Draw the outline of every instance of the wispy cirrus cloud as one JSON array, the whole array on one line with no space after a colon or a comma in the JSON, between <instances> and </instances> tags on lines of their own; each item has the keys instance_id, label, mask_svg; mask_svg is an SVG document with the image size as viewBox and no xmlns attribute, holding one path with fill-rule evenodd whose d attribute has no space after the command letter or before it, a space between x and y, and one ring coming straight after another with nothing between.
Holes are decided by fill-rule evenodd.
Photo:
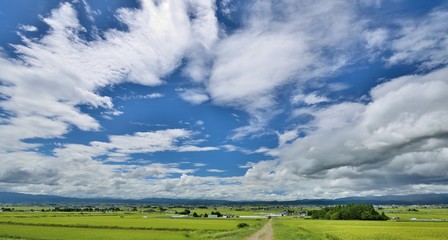
<instances>
[{"instance_id":1,"label":"wispy cirrus cloud","mask_svg":"<svg viewBox=\"0 0 448 240\"><path fill-rule=\"evenodd\" d=\"M150 99L155 99L164 97L164 94L156 92L152 93L151 93L144 95L132 95L118 96L117 98L121 99L122 100L133 100Z\"/></svg>"},{"instance_id":2,"label":"wispy cirrus cloud","mask_svg":"<svg viewBox=\"0 0 448 240\"><path fill-rule=\"evenodd\" d=\"M448 10L443 8L434 10L422 19L416 20L404 20L400 23L402 26L399 32L392 39L389 46L392 52L391 56L387 58L387 62L391 65L402 64L410 64L415 63L420 64L422 69L431 69L445 65L448 63L446 56L448 47L448 31L444 24L448 19Z\"/></svg>"},{"instance_id":3,"label":"wispy cirrus cloud","mask_svg":"<svg viewBox=\"0 0 448 240\"><path fill-rule=\"evenodd\" d=\"M218 150L220 148L214 147L201 147L193 145L189 143L194 134L193 132L183 129L167 129L150 132L137 132L131 135L111 135L108 142L92 141L89 145L75 144L68 144L61 148L55 148L55 154L60 157L67 157L74 155L84 154L89 157L97 157L103 155L109 156L110 155L114 158L118 155L121 159L123 161L129 160L129 156L132 154L141 153L151 153L167 151L187 152L208 151Z\"/></svg>"},{"instance_id":4,"label":"wispy cirrus cloud","mask_svg":"<svg viewBox=\"0 0 448 240\"><path fill-rule=\"evenodd\" d=\"M2 126L11 135L8 141L14 141L14 146L30 146L20 141L27 138L39 138L58 137L67 133L72 125L82 130L88 131L101 129L97 120L79 110L79 105L86 105L96 108L113 109L113 103L110 97L100 95L97 90L103 87L127 81L149 86L161 85L163 81L159 79L179 66L181 59L196 42L209 42L208 38L213 37L209 32L206 36L202 32L209 24L217 25L213 14L214 10L211 1L165 1L157 4L152 1L141 1L141 9L119 9L116 14L118 21L127 26L129 31L108 30L90 42L80 37L81 33L86 31L77 18L77 13L72 4L63 3L43 20L49 27L47 34L38 39L32 39L22 36L23 44L13 45L18 59L10 59L2 55L0 62L1 79L0 93L6 98L0 102L0 107L14 116L3 120L8 123ZM197 13L193 21L189 17L189 10ZM49 126L41 131L38 127ZM20 129L29 129L26 134ZM30 128L32 124L36 129ZM159 97L152 95L148 97Z\"/></svg>"},{"instance_id":5,"label":"wispy cirrus cloud","mask_svg":"<svg viewBox=\"0 0 448 240\"><path fill-rule=\"evenodd\" d=\"M355 10L350 2L328 2L320 1L304 4L291 1L284 1L280 4L269 1L253 1L249 8L250 15L248 16L243 29L225 38L217 44L214 62L207 88L212 100L219 104L240 108L250 113L252 118L248 126L241 127L234 133L233 138L240 138L261 131L275 113L274 108L277 96L276 89L285 85L303 82L317 77L328 76L339 70L349 62L351 57L348 50L360 40L353 33L359 29L361 22L357 21Z\"/></svg>"}]
</instances>

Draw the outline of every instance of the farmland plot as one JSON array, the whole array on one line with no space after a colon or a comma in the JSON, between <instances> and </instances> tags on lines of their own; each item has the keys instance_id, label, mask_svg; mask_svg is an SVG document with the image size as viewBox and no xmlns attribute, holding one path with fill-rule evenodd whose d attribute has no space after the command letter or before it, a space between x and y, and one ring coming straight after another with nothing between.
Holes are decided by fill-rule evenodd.
<instances>
[{"instance_id":1,"label":"farmland plot","mask_svg":"<svg viewBox=\"0 0 448 240\"><path fill-rule=\"evenodd\" d=\"M0 214L0 240L9 239L243 239L260 228L265 222L264 220L248 219L216 219L198 218L172 219L168 216L155 215L153 216L147 216L139 214L91 214L81 215L77 213L57 214L51 215L48 213L9 214ZM243 222L248 223L250 227L242 229L238 229L237 225Z\"/></svg>"},{"instance_id":2,"label":"farmland plot","mask_svg":"<svg viewBox=\"0 0 448 240\"><path fill-rule=\"evenodd\" d=\"M448 222L406 222L384 221L348 221L326 220L283 219L285 220L278 220L274 222L274 230L276 239L299 239L304 240L311 239L315 240L322 239L329 239L352 240L358 239L375 240L385 240L389 239L398 240L419 240L423 239L428 240L438 240L447 239L448 233Z\"/></svg>"}]
</instances>

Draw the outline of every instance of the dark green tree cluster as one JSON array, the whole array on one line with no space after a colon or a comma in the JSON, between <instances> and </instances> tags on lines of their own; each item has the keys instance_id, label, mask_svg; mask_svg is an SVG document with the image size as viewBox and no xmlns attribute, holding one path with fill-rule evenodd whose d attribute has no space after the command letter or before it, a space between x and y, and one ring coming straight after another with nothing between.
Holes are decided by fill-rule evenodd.
<instances>
[{"instance_id":1,"label":"dark green tree cluster","mask_svg":"<svg viewBox=\"0 0 448 240\"><path fill-rule=\"evenodd\" d=\"M310 212L313 219L344 220L388 220L389 218L382 212L381 214L376 211L372 205L360 204L350 204L346 205L339 205L332 207L325 207L319 210L314 210Z\"/></svg>"},{"instance_id":2,"label":"dark green tree cluster","mask_svg":"<svg viewBox=\"0 0 448 240\"><path fill-rule=\"evenodd\" d=\"M1 210L4 212L11 212L15 210L14 208L6 208L2 207Z\"/></svg>"},{"instance_id":3,"label":"dark green tree cluster","mask_svg":"<svg viewBox=\"0 0 448 240\"><path fill-rule=\"evenodd\" d=\"M113 212L121 211L121 209L117 207L102 208L92 207L86 206L88 207L71 207L65 206L63 207L56 207L51 211L56 212L104 212L108 211Z\"/></svg>"},{"instance_id":4,"label":"dark green tree cluster","mask_svg":"<svg viewBox=\"0 0 448 240\"><path fill-rule=\"evenodd\" d=\"M242 228L249 227L249 224L245 223L241 223L237 224L238 229L239 228Z\"/></svg>"},{"instance_id":5,"label":"dark green tree cluster","mask_svg":"<svg viewBox=\"0 0 448 240\"><path fill-rule=\"evenodd\" d=\"M218 211L213 211L212 210L211 215L218 215L216 216L221 217L224 215Z\"/></svg>"},{"instance_id":6,"label":"dark green tree cluster","mask_svg":"<svg viewBox=\"0 0 448 240\"><path fill-rule=\"evenodd\" d=\"M184 215L188 215L192 212L188 209L183 210L185 211L179 212L175 211L176 214Z\"/></svg>"}]
</instances>

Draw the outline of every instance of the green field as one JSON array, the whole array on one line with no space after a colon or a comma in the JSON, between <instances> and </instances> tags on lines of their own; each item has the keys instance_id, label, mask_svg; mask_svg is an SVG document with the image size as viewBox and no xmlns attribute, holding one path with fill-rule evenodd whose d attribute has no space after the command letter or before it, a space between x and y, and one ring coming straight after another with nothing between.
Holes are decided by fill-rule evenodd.
<instances>
[{"instance_id":1,"label":"green field","mask_svg":"<svg viewBox=\"0 0 448 240\"><path fill-rule=\"evenodd\" d=\"M398 207L384 207L377 211L384 212L390 217L400 217L399 221L390 220L386 221L344 221L338 220L334 221L328 220L317 220L298 218L287 218L279 219L274 222L275 232L276 239L338 239L342 240L349 239L391 239L395 240L404 239L431 239L435 240L448 239L448 208L444 207L430 206L402 206Z\"/></svg>"},{"instance_id":2,"label":"green field","mask_svg":"<svg viewBox=\"0 0 448 240\"><path fill-rule=\"evenodd\" d=\"M423 221L427 220L434 221L439 220L443 221L444 220L448 220L448 208L442 208L420 207L416 207L418 208L410 207L400 207L398 208L389 208L385 209L385 213L389 216L401 217L400 218L401 221L409 221L413 218ZM410 209L414 209L417 211L410 211Z\"/></svg>"},{"instance_id":3,"label":"green field","mask_svg":"<svg viewBox=\"0 0 448 240\"><path fill-rule=\"evenodd\" d=\"M99 212L56 212L52 211L40 212L30 212L31 208L23 207L18 207L15 212L0 212L0 240L22 239L26 240L49 239L172 239L225 239L229 240L244 239L259 229L266 223L267 219L253 219L231 218L225 219L203 218L171 218L175 211L181 212L184 208L171 208L164 212L159 211L148 213L141 213L148 208L140 208L135 212L128 212L130 208L125 211L105 213ZM318 240L322 239L339 240L365 239L370 240L382 239L401 240L413 240L422 239L437 240L448 239L448 212L448 208L426 207L390 207L382 209L388 216L400 217L399 221L316 220L300 218L294 216L274 218L273 223L275 239L280 240L298 239L303 240ZM305 209L283 208L275 208L267 210L249 207L242 209L226 207L228 208L191 209L192 213L202 214L214 211L241 216L248 215L263 216L266 212L277 213L291 209L299 212ZM247 223L250 227L241 229L236 226L240 223Z\"/></svg>"},{"instance_id":4,"label":"green field","mask_svg":"<svg viewBox=\"0 0 448 240\"><path fill-rule=\"evenodd\" d=\"M171 214L114 213L70 213L48 212L5 212L0 214L0 240L11 239L243 239L259 229L265 224L266 220L230 218L232 219L218 219L198 218L176 219L170 218ZM236 226L240 223L248 223L250 227L241 229Z\"/></svg>"},{"instance_id":5,"label":"green field","mask_svg":"<svg viewBox=\"0 0 448 240\"><path fill-rule=\"evenodd\" d=\"M358 221L328 220L294 219L277 219L274 223L274 231L276 239L285 239L318 240L322 239L339 240L353 240L357 239L376 240L415 240L419 239L432 240L443 240L448 239L448 222L407 222L385 221Z\"/></svg>"},{"instance_id":6,"label":"green field","mask_svg":"<svg viewBox=\"0 0 448 240\"><path fill-rule=\"evenodd\" d=\"M300 218L285 218L274 220L274 231L276 239L298 239L305 240L309 239L316 240L324 239L337 240L353 240L357 239L376 240L406 240L413 240L422 239L437 240L448 239L448 212L448 208L437 207L413 206L408 206L404 207L392 207L384 208L378 211L383 211L390 217L399 217L400 221L376 221L336 220L316 220Z\"/></svg>"}]
</instances>

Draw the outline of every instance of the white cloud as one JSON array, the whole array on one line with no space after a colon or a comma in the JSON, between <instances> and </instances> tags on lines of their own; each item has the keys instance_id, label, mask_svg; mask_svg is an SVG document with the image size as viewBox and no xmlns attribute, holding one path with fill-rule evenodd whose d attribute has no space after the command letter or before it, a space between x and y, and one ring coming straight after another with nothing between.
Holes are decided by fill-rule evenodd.
<instances>
[{"instance_id":1,"label":"white cloud","mask_svg":"<svg viewBox=\"0 0 448 240\"><path fill-rule=\"evenodd\" d=\"M191 152L208 151L212 151L219 150L219 148L217 147L199 147L195 146L185 145L186 146L181 146L177 148L177 151L180 152Z\"/></svg>"},{"instance_id":2,"label":"white cloud","mask_svg":"<svg viewBox=\"0 0 448 240\"><path fill-rule=\"evenodd\" d=\"M102 155L108 155L112 153L117 154L115 153L123 154L119 156L124 156L136 153L150 153L166 151L191 152L198 151L211 151L219 149L215 147L202 147L186 144L190 138L192 138L194 133L190 131L182 129L167 129L151 132L137 132L132 135L115 135L109 136L109 142L92 141L89 145L73 144L69 144L61 148L55 149L55 154L60 157L68 157L77 153L84 154L90 157L94 157ZM84 149L81 152L80 149Z\"/></svg>"},{"instance_id":3,"label":"white cloud","mask_svg":"<svg viewBox=\"0 0 448 240\"><path fill-rule=\"evenodd\" d=\"M79 22L75 8L69 3L63 3L43 20L50 29L41 39L26 38L27 31L37 31L35 26L18 25L24 43L13 46L18 57L14 60L0 53L1 107L5 114L0 115L0 190L7 191L83 196L152 197L283 200L316 197L336 197L384 193L447 192L448 173L448 113L446 108L448 87L446 62L448 13L444 10L437 10L420 19L399 22L401 29L380 28L365 30L352 1L254 1L247 5L251 13L247 14L241 28L218 39L219 31L215 14L215 2L211 0L163 1L141 1L141 9L121 9L116 14L119 21L128 27L127 31L109 30L87 42L80 37L86 30ZM325 102L331 106L321 109L315 106L297 110L295 114L309 114L315 118L308 125L277 132L278 148L261 147L252 151L230 144L217 147L202 145L195 133L184 129L170 129L121 135L111 135L107 141L93 141L87 144L57 144L52 156L41 154L35 149L43 145L23 140L37 138L62 138L74 127L87 131L99 131L101 127L98 121L80 110L84 106L98 108L109 117L123 114L114 107L112 98L100 94L102 88L127 81L148 86L163 85L164 79L181 65L183 74L191 78L197 89L175 89L183 100L198 105L206 101L243 110L250 115L249 124L236 129L231 137L235 139L267 133L266 126L273 116L283 111L277 104L278 90L290 85L300 88L302 83L334 74L357 58L356 48L363 44L370 54L378 50L390 51L392 55L385 60L389 65L418 63L423 70L440 69L430 73L393 79L372 89L370 102L366 104L354 102L334 103L323 94L315 92L293 96L292 103L302 102L310 106ZM197 170L174 163L153 163L150 154L164 151L183 152L215 151L219 149L248 153L262 153L275 159L252 162L238 166L248 169L244 176L219 178L192 176ZM161 92L131 97L142 99L162 98ZM360 5L380 7L381 0L363 0ZM228 1L222 1L223 12L230 15L234 10ZM338 91L348 88L343 84L328 84L328 90ZM93 23L95 13L83 0L84 8ZM131 155L144 152L149 158L135 160ZM303 127L309 131L305 137L298 136ZM205 163L193 163L193 168L205 167ZM221 169L204 169L216 173L226 171Z\"/></svg>"},{"instance_id":4,"label":"white cloud","mask_svg":"<svg viewBox=\"0 0 448 240\"><path fill-rule=\"evenodd\" d=\"M226 172L226 170L216 169L208 169L205 171L213 173L221 173Z\"/></svg>"},{"instance_id":5,"label":"white cloud","mask_svg":"<svg viewBox=\"0 0 448 240\"><path fill-rule=\"evenodd\" d=\"M274 110L276 93L276 89L289 83L302 82L318 77L327 76L337 71L347 63L350 58L349 51L345 51L358 41L356 32L362 22L356 22L356 15L350 2L322 1L302 3L291 1L282 1L282 3L263 1L255 1L251 6L249 16L244 28L220 41L216 47L216 56L207 87L211 99L218 104L239 108L248 112L252 118L249 125L237 129L231 138L235 139L262 131L267 122L276 114ZM282 9L277 8L282 5Z\"/></svg>"},{"instance_id":6,"label":"white cloud","mask_svg":"<svg viewBox=\"0 0 448 240\"><path fill-rule=\"evenodd\" d=\"M183 100L193 104L196 105L203 103L209 100L209 99L208 95L201 90L199 89L187 89L180 93L180 96Z\"/></svg>"},{"instance_id":7,"label":"white cloud","mask_svg":"<svg viewBox=\"0 0 448 240\"><path fill-rule=\"evenodd\" d=\"M187 54L188 61L186 66L183 70L183 73L190 77L193 81L200 82L204 81L209 75L209 67L211 60L211 51L213 47L218 40L218 25L215 13L215 1L211 0L188 0L187 2L192 6L189 13L194 18L191 22L192 39L190 49Z\"/></svg>"},{"instance_id":8,"label":"white cloud","mask_svg":"<svg viewBox=\"0 0 448 240\"><path fill-rule=\"evenodd\" d=\"M380 49L385 47L386 41L388 40L389 34L388 30L386 29L381 28L370 31L365 31L364 33L367 46L366 47L370 49L380 48Z\"/></svg>"},{"instance_id":9,"label":"white cloud","mask_svg":"<svg viewBox=\"0 0 448 240\"><path fill-rule=\"evenodd\" d=\"M438 183L446 183L448 179L447 171L448 127L448 111L446 107L448 86L448 67L423 75L411 75L393 79L374 88L371 92L372 101L367 104L345 102L309 112L316 118L310 123L315 130L289 144L280 144L278 149L279 157L273 161L264 161L257 163L247 172L246 177L263 181L267 184L279 184L286 187L288 181L301 182L301 186L308 185L301 191L317 190L313 194L324 196L328 194L345 195L355 194L359 195L383 192L389 193L386 189L395 189L398 185L404 193L415 193L414 187L422 183L433 182L433 188L438 188Z\"/></svg>"},{"instance_id":10,"label":"white cloud","mask_svg":"<svg viewBox=\"0 0 448 240\"><path fill-rule=\"evenodd\" d=\"M119 96L118 98L122 100L127 100L144 99L153 99L160 98L164 97L164 94L156 92L152 93L151 93L144 95L131 95Z\"/></svg>"},{"instance_id":11,"label":"white cloud","mask_svg":"<svg viewBox=\"0 0 448 240\"><path fill-rule=\"evenodd\" d=\"M151 99L160 98L164 96L164 94L158 93L153 93L146 95L142 96L143 99Z\"/></svg>"},{"instance_id":12,"label":"white cloud","mask_svg":"<svg viewBox=\"0 0 448 240\"><path fill-rule=\"evenodd\" d=\"M94 108L109 108L114 114L112 98L100 95L97 90L103 87L128 81L150 86L163 84L160 78L173 71L192 47L198 45L211 47L215 38L211 32L204 32L208 27L216 25L213 1L178 1L157 2L149 1L141 1L141 9L119 9L116 14L119 21L128 27L128 31L110 30L103 33L103 37L96 36L93 41L84 41L79 35L87 30L78 21L76 9L69 3L63 3L47 17L42 19L49 27L48 33L39 39L30 39L21 35L23 44L12 45L19 59L10 59L3 55L0 56L1 87L0 92L5 99L0 102L0 107L12 116L1 120L7 124L1 128L7 128L10 136L9 140L15 148L32 146L20 141L29 138L38 138L59 137L67 133L72 125L84 131L100 130L100 126L97 120L79 110L79 105L88 105ZM37 118L39 123L44 124L42 130L36 129L40 124L32 129L26 125L28 121ZM22 30L35 30L30 26L21 25ZM189 10L198 16L193 19L189 18ZM162 96L155 93L144 97L153 98ZM54 125L53 129L49 130L44 126ZM32 130L25 133L22 129ZM86 11L92 13L91 9Z\"/></svg>"},{"instance_id":13,"label":"white cloud","mask_svg":"<svg viewBox=\"0 0 448 240\"><path fill-rule=\"evenodd\" d=\"M220 2L221 12L227 16L229 16L232 12L236 11L235 7L233 6L232 5L232 0L223 0L221 1Z\"/></svg>"},{"instance_id":14,"label":"white cloud","mask_svg":"<svg viewBox=\"0 0 448 240\"><path fill-rule=\"evenodd\" d=\"M21 30L28 32L33 32L38 31L37 27L30 25L19 25L18 29L19 28Z\"/></svg>"},{"instance_id":15,"label":"white cloud","mask_svg":"<svg viewBox=\"0 0 448 240\"><path fill-rule=\"evenodd\" d=\"M308 105L313 105L330 101L330 99L326 98L328 97L316 95L318 94L314 92L306 95L302 94L295 95L291 98L291 102L294 104L296 104L300 102L303 102Z\"/></svg>"},{"instance_id":16,"label":"white cloud","mask_svg":"<svg viewBox=\"0 0 448 240\"><path fill-rule=\"evenodd\" d=\"M286 132L281 133L277 133L278 137L278 145L281 146L291 141L296 139L298 136L298 131L294 129L295 130L284 131Z\"/></svg>"},{"instance_id":17,"label":"white cloud","mask_svg":"<svg viewBox=\"0 0 448 240\"><path fill-rule=\"evenodd\" d=\"M207 165L203 163L202 163L194 163L193 166L198 167L202 167Z\"/></svg>"},{"instance_id":18,"label":"white cloud","mask_svg":"<svg viewBox=\"0 0 448 240\"><path fill-rule=\"evenodd\" d=\"M392 40L390 47L393 53L387 60L390 65L419 63L423 69L433 69L433 68L448 64L448 61L446 57L448 49L448 30L445 25L448 20L448 11L444 10L436 10L421 19L403 21L401 24L402 28L398 31L396 38Z\"/></svg>"},{"instance_id":19,"label":"white cloud","mask_svg":"<svg viewBox=\"0 0 448 240\"><path fill-rule=\"evenodd\" d=\"M131 166L127 168L123 167L122 169L129 173L126 174L126 178L131 179L136 178L138 179L150 177L155 178L165 178L170 176L174 174L190 174L196 171L192 169L182 169L178 168L177 164L168 164L155 163L142 166Z\"/></svg>"}]
</instances>

